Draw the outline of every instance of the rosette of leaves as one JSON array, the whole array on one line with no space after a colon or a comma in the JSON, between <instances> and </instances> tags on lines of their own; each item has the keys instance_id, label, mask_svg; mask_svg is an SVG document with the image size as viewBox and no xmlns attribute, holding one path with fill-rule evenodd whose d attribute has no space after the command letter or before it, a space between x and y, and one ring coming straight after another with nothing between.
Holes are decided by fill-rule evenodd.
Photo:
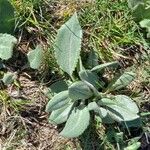
<instances>
[{"instance_id":1,"label":"rosette of leaves","mask_svg":"<svg viewBox=\"0 0 150 150\"><path fill-rule=\"evenodd\" d=\"M55 124L60 124L65 123L64 129L59 134L65 137L71 138L80 136L87 128L89 126L90 120L94 117L91 117L91 112L94 112L95 115L99 117L102 123L113 123L116 121L120 123L125 122L129 122L135 120L139 118L138 114L139 110L137 106L131 98L125 95L112 95L113 91L118 91L125 87L133 81L135 77L135 74L131 72L126 72L116 77L112 80L107 87L106 84L103 80L103 73L106 67L113 67L118 66L118 62L111 62L99 65L96 66L89 70L85 69L82 65L80 57L81 43L82 35L82 31L76 13L58 30L58 33L56 39L55 48L56 58L61 69L69 74L72 80L66 81L60 81L55 83L51 85L50 90L52 95L46 107L46 112L50 112L49 122ZM78 65L78 77L74 76L74 72ZM99 76L99 72L102 74Z\"/></svg>"}]
</instances>

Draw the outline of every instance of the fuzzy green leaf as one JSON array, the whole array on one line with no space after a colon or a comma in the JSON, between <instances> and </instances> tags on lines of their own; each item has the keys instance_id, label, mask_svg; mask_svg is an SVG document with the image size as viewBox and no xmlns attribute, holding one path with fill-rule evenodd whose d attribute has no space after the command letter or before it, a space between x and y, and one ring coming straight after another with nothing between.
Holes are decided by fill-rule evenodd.
<instances>
[{"instance_id":1,"label":"fuzzy green leaf","mask_svg":"<svg viewBox=\"0 0 150 150\"><path fill-rule=\"evenodd\" d=\"M13 51L13 49L16 43L17 43L17 39L15 37L8 34L0 34L0 58L4 60L7 60L12 57Z\"/></svg>"},{"instance_id":2,"label":"fuzzy green leaf","mask_svg":"<svg viewBox=\"0 0 150 150\"><path fill-rule=\"evenodd\" d=\"M125 73L113 80L109 85L107 89L110 91L113 91L121 89L125 87L131 83L134 79L135 77L135 73L129 72L125 72Z\"/></svg>"},{"instance_id":3,"label":"fuzzy green leaf","mask_svg":"<svg viewBox=\"0 0 150 150\"><path fill-rule=\"evenodd\" d=\"M12 33L15 25L14 14L14 9L13 7L8 0L0 0L0 33Z\"/></svg>"},{"instance_id":4,"label":"fuzzy green leaf","mask_svg":"<svg viewBox=\"0 0 150 150\"><path fill-rule=\"evenodd\" d=\"M74 71L78 61L80 53L81 48L82 30L79 23L76 12L65 24L61 26L61 27L58 31L57 37L56 38L55 49L55 53L57 61L59 65L62 69L63 71L68 73L71 76L73 72Z\"/></svg>"},{"instance_id":5,"label":"fuzzy green leaf","mask_svg":"<svg viewBox=\"0 0 150 150\"><path fill-rule=\"evenodd\" d=\"M140 26L143 28L147 28L146 29L148 33L147 34L147 38L150 38L150 19L145 19L140 22Z\"/></svg>"},{"instance_id":6,"label":"fuzzy green leaf","mask_svg":"<svg viewBox=\"0 0 150 150\"><path fill-rule=\"evenodd\" d=\"M86 99L90 98L93 94L93 93L90 89L85 83L81 81L78 81L74 83L69 87L69 97L74 101L82 99Z\"/></svg>"},{"instance_id":7,"label":"fuzzy green leaf","mask_svg":"<svg viewBox=\"0 0 150 150\"><path fill-rule=\"evenodd\" d=\"M97 113L98 113L101 118L105 118L107 115L108 114L107 110L101 107L100 108L96 102L92 102L88 104L88 108L90 112L92 110Z\"/></svg>"},{"instance_id":8,"label":"fuzzy green leaf","mask_svg":"<svg viewBox=\"0 0 150 150\"><path fill-rule=\"evenodd\" d=\"M132 12L133 16L137 22L139 22L143 20L144 19L150 19L150 6L149 8L150 4L149 2L148 4L149 1L148 0L145 2L138 2L138 3L134 8L133 6Z\"/></svg>"},{"instance_id":9,"label":"fuzzy green leaf","mask_svg":"<svg viewBox=\"0 0 150 150\"><path fill-rule=\"evenodd\" d=\"M52 112L49 118L49 122L55 124L59 124L64 123L67 119L69 115L73 105L73 102L72 104L68 104L61 108L53 111Z\"/></svg>"},{"instance_id":10,"label":"fuzzy green leaf","mask_svg":"<svg viewBox=\"0 0 150 150\"><path fill-rule=\"evenodd\" d=\"M2 80L5 85L7 85L13 83L13 82L16 78L15 74L10 72L8 72L5 74L4 75Z\"/></svg>"},{"instance_id":11,"label":"fuzzy green leaf","mask_svg":"<svg viewBox=\"0 0 150 150\"><path fill-rule=\"evenodd\" d=\"M99 80L99 76L98 78L97 74L94 73L89 70L83 70L79 72L80 79L83 81L86 81L91 84L96 88L98 89L100 86L102 88L104 86L104 82Z\"/></svg>"},{"instance_id":12,"label":"fuzzy green leaf","mask_svg":"<svg viewBox=\"0 0 150 150\"><path fill-rule=\"evenodd\" d=\"M134 7L136 7L141 3L143 3L143 0L128 0L128 4L129 8L134 9Z\"/></svg>"},{"instance_id":13,"label":"fuzzy green leaf","mask_svg":"<svg viewBox=\"0 0 150 150\"><path fill-rule=\"evenodd\" d=\"M66 82L62 80L58 81L54 83L50 86L50 91L53 93L58 93L64 91L68 89L68 86Z\"/></svg>"},{"instance_id":14,"label":"fuzzy green leaf","mask_svg":"<svg viewBox=\"0 0 150 150\"><path fill-rule=\"evenodd\" d=\"M98 65L91 69L91 71L100 71L105 68L108 67L114 67L115 65L115 67L119 65L120 64L116 61L107 63L104 64Z\"/></svg>"},{"instance_id":15,"label":"fuzzy green leaf","mask_svg":"<svg viewBox=\"0 0 150 150\"><path fill-rule=\"evenodd\" d=\"M134 142L133 144L128 146L125 148L123 149L126 150L137 150L141 147L141 143L139 142Z\"/></svg>"},{"instance_id":16,"label":"fuzzy green leaf","mask_svg":"<svg viewBox=\"0 0 150 150\"><path fill-rule=\"evenodd\" d=\"M89 56L87 60L86 66L91 69L92 68L98 65L98 54L95 52L97 51L91 50L89 54Z\"/></svg>"},{"instance_id":17,"label":"fuzzy green leaf","mask_svg":"<svg viewBox=\"0 0 150 150\"><path fill-rule=\"evenodd\" d=\"M39 45L38 45L35 50L30 51L27 55L29 63L31 68L36 69L38 69L40 66L42 62L43 55L41 46Z\"/></svg>"},{"instance_id":18,"label":"fuzzy green leaf","mask_svg":"<svg viewBox=\"0 0 150 150\"><path fill-rule=\"evenodd\" d=\"M68 96L68 91L63 91L59 93L54 96L48 103L46 107L46 112L50 112L51 111L56 110L64 106L69 103L70 99Z\"/></svg>"},{"instance_id":19,"label":"fuzzy green leaf","mask_svg":"<svg viewBox=\"0 0 150 150\"><path fill-rule=\"evenodd\" d=\"M132 100L132 99L124 95L117 95L114 100L113 100L106 98L101 99L98 103L99 105L103 106L107 106L109 115L115 120L120 122L123 121L130 121L138 118L140 117L136 114L140 111L139 110L137 106Z\"/></svg>"},{"instance_id":20,"label":"fuzzy green leaf","mask_svg":"<svg viewBox=\"0 0 150 150\"><path fill-rule=\"evenodd\" d=\"M90 115L89 111L85 106L84 108L76 109L73 110L68 119L64 128L61 132L60 135L62 135L62 136L70 138L77 137L83 133L88 126L89 124L90 119Z\"/></svg>"}]
</instances>

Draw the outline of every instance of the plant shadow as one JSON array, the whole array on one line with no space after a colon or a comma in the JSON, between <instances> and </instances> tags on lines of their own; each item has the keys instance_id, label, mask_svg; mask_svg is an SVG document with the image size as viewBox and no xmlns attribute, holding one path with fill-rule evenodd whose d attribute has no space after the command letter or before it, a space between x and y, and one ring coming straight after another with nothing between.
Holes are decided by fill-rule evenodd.
<instances>
[{"instance_id":1,"label":"plant shadow","mask_svg":"<svg viewBox=\"0 0 150 150\"><path fill-rule=\"evenodd\" d=\"M91 124L87 129L79 138L80 145L82 150L104 150L103 140L101 139L100 138L100 137L97 131L96 126L93 124Z\"/></svg>"}]
</instances>

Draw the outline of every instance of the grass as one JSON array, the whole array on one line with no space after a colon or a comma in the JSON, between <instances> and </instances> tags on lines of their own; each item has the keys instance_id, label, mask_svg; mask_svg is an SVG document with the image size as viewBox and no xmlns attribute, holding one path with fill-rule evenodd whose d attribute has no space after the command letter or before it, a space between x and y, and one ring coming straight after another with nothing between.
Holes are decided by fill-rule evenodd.
<instances>
[{"instance_id":1,"label":"grass","mask_svg":"<svg viewBox=\"0 0 150 150\"><path fill-rule=\"evenodd\" d=\"M142 58L139 55L143 56L144 50L146 43L138 26L134 21L131 13L128 7L126 0L116 0L112 2L111 0L98 0L87 2L72 1L44 0L11 0L16 12L16 30L15 35L21 39L18 47L21 47L21 51L26 53L31 48L35 47L36 44L42 44L45 52L45 59L41 73L42 74L39 78L48 83L46 85L53 82L58 78L62 78L62 75L54 57L53 45L57 30L75 11L77 11L81 25L84 31L84 35L82 49L84 60L86 60L86 54L92 51L96 51L101 62L108 62L106 61L125 59L126 62L132 59L130 66L126 69L137 71L137 80L130 86L126 92L131 91L131 95L135 92L135 99L141 108L141 111L147 111L143 100L149 101L145 98L149 94L143 92L148 92L149 76L148 66L149 62L149 58L146 57ZM37 144L39 138L42 142L42 137L47 142L53 141L56 146L52 145L53 148L68 150L76 148L88 150L89 149L115 149L117 145L116 141L111 142L108 137L109 133L105 134L105 126L103 126L98 122L94 124L90 131L85 133L79 140L69 142L63 139L58 139L60 138L57 134L55 127L47 125L47 118L46 114L43 114L47 99L39 96L33 96L33 99L37 98L37 101L30 105L24 108L27 114L25 112L25 117L20 116L22 113L21 107L25 105L23 101L18 101L18 103L14 103L7 93L0 90L0 107L9 109L4 112L1 112L1 115L6 114L6 119L10 117L8 112L10 111L10 115L20 117L20 122L21 122L23 118L25 126L21 123L17 124L15 120L12 127L8 119L7 126L12 128L11 133L5 133L5 137L2 139L3 143L2 144L8 146L3 150L14 150L20 147L22 140L25 140L26 144L32 144L31 148L40 148L40 144ZM147 119L145 119L143 128L147 131L149 130L150 126ZM31 143L28 143L26 131L28 135L32 139ZM123 130L115 127L116 133L120 133ZM42 135L40 132L45 133L49 133L50 137L46 138L47 134ZM135 49L139 50L142 48L140 55ZM129 141L128 136L124 135L126 139L126 142ZM134 54L134 57L130 56L131 50ZM45 131L38 129L42 127ZM49 145L44 143L43 147ZM140 62L135 60L140 58ZM129 53L125 53L129 49ZM33 134L29 134L29 132L33 132ZM56 137L50 136L54 134ZM30 145L26 145L25 148L26 148ZM20 141L17 143L14 141ZM59 143L54 142L55 140ZM27 50L24 49L25 46ZM50 132L51 129L53 133Z\"/></svg>"},{"instance_id":2,"label":"grass","mask_svg":"<svg viewBox=\"0 0 150 150\"><path fill-rule=\"evenodd\" d=\"M51 46L54 41L57 29L77 10L82 27L84 31L83 51L87 51L94 50L98 51L99 56L102 61L109 61L115 59L119 57L121 52L121 48L125 46L137 45L138 44L143 44L142 37L139 32L139 28L134 21L127 4L126 0L115 0L112 6L112 1L108 0L95 0L95 2L83 3L85 2L67 1L68 2L62 1L52 1L50 2L46 0L37 2L32 0L28 1L24 0L25 1L19 1L12 0L17 12L17 25L19 29L27 31L27 33L33 35L34 32L34 38L39 38L37 42L41 42L45 41Z\"/></svg>"},{"instance_id":3,"label":"grass","mask_svg":"<svg viewBox=\"0 0 150 150\"><path fill-rule=\"evenodd\" d=\"M81 21L82 25L85 30L85 34L89 35L88 38L88 42L87 42L91 50L92 49L97 50L100 58L104 61L112 60L113 58L117 58L117 53L120 53L120 47L134 45L141 43L141 37L139 33L138 32L139 29L137 25L133 20L132 16L127 5L127 3L125 0L115 1L113 3L109 0L103 1L105 0L100 0L102 1L96 1L93 5L86 8L81 11Z\"/></svg>"}]
</instances>

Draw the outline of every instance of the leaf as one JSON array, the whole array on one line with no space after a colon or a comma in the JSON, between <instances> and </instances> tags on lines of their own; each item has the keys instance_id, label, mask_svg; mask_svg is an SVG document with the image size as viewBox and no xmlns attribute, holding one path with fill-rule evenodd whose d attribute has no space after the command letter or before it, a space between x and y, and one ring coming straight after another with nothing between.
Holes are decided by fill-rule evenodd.
<instances>
[{"instance_id":1,"label":"leaf","mask_svg":"<svg viewBox=\"0 0 150 150\"><path fill-rule=\"evenodd\" d=\"M60 135L62 135L62 136L70 138L77 137L83 133L88 126L89 124L90 118L90 114L87 108L88 107L83 107L85 108L80 109L82 108L78 109L78 108L73 110L68 119L64 128L61 132Z\"/></svg>"},{"instance_id":2,"label":"leaf","mask_svg":"<svg viewBox=\"0 0 150 150\"><path fill-rule=\"evenodd\" d=\"M73 102L72 104L68 104L61 108L53 111L52 112L49 118L49 121L50 123L59 124L63 123L67 120L73 105Z\"/></svg>"},{"instance_id":3,"label":"leaf","mask_svg":"<svg viewBox=\"0 0 150 150\"><path fill-rule=\"evenodd\" d=\"M115 100L113 100L106 98L101 99L98 103L100 106L104 106L106 107L107 105L108 112L111 117L115 120L119 122L124 121L130 121L138 118L140 117L136 114L140 111L139 110L137 106L132 100L132 99L124 95L117 95L115 98Z\"/></svg>"},{"instance_id":4,"label":"leaf","mask_svg":"<svg viewBox=\"0 0 150 150\"><path fill-rule=\"evenodd\" d=\"M114 67L115 65L115 67L119 65L120 64L116 61L112 62L109 62L104 64L98 65L91 69L91 71L100 71L105 68L108 67Z\"/></svg>"},{"instance_id":5,"label":"leaf","mask_svg":"<svg viewBox=\"0 0 150 150\"><path fill-rule=\"evenodd\" d=\"M96 102L92 102L88 104L88 110L91 111L92 110L99 114L99 115L101 118L105 118L107 115L108 114L107 110L101 107L100 108Z\"/></svg>"},{"instance_id":6,"label":"leaf","mask_svg":"<svg viewBox=\"0 0 150 150\"><path fill-rule=\"evenodd\" d=\"M5 74L4 75L2 80L5 85L9 85L9 84L13 83L13 82L16 78L15 74L10 72L8 72Z\"/></svg>"},{"instance_id":7,"label":"leaf","mask_svg":"<svg viewBox=\"0 0 150 150\"><path fill-rule=\"evenodd\" d=\"M104 82L103 81L99 81L99 76L98 78L97 74L94 73L89 70L83 70L79 72L80 79L83 81L86 81L91 84L96 88L98 89L100 86L102 88L104 86Z\"/></svg>"},{"instance_id":8,"label":"leaf","mask_svg":"<svg viewBox=\"0 0 150 150\"><path fill-rule=\"evenodd\" d=\"M74 101L82 99L86 99L90 98L93 94L93 93L90 89L85 83L81 81L78 81L74 83L69 87L69 97Z\"/></svg>"},{"instance_id":9,"label":"leaf","mask_svg":"<svg viewBox=\"0 0 150 150\"><path fill-rule=\"evenodd\" d=\"M62 80L58 81L54 83L50 86L50 91L53 93L58 93L63 91L68 90L68 86L66 82Z\"/></svg>"},{"instance_id":10,"label":"leaf","mask_svg":"<svg viewBox=\"0 0 150 150\"><path fill-rule=\"evenodd\" d=\"M127 110L131 110L130 111L135 113L139 113L139 109L134 101L129 97L125 95L118 95L116 96L115 97L115 101L119 103L119 105L121 105L127 108L129 109Z\"/></svg>"},{"instance_id":11,"label":"leaf","mask_svg":"<svg viewBox=\"0 0 150 150\"><path fill-rule=\"evenodd\" d=\"M38 45L35 50L30 51L27 55L30 66L32 69L38 69L40 66L42 62L43 55L41 46L39 45Z\"/></svg>"},{"instance_id":12,"label":"leaf","mask_svg":"<svg viewBox=\"0 0 150 150\"><path fill-rule=\"evenodd\" d=\"M99 107L96 102L90 102L88 105L88 110L91 111L92 110L97 111L98 108L99 110Z\"/></svg>"},{"instance_id":13,"label":"leaf","mask_svg":"<svg viewBox=\"0 0 150 150\"><path fill-rule=\"evenodd\" d=\"M82 30L80 26L79 22L77 18L77 14L75 13L65 24L61 26L61 27L58 31L57 37L56 38L55 49L55 53L57 61L59 65L62 69L63 71L68 73L71 76L73 72L74 71L78 61L80 53L81 48Z\"/></svg>"},{"instance_id":14,"label":"leaf","mask_svg":"<svg viewBox=\"0 0 150 150\"><path fill-rule=\"evenodd\" d=\"M111 82L107 88L109 91L113 91L121 89L125 87L131 83L134 79L135 78L135 74L131 72L125 72L125 73L115 79Z\"/></svg>"},{"instance_id":15,"label":"leaf","mask_svg":"<svg viewBox=\"0 0 150 150\"><path fill-rule=\"evenodd\" d=\"M128 0L128 4L129 8L134 9L134 7L136 7L141 3L143 3L143 0Z\"/></svg>"},{"instance_id":16,"label":"leaf","mask_svg":"<svg viewBox=\"0 0 150 150\"><path fill-rule=\"evenodd\" d=\"M88 68L92 68L98 65L98 55L96 51L92 50L91 50L89 54L89 56L87 60L86 64Z\"/></svg>"},{"instance_id":17,"label":"leaf","mask_svg":"<svg viewBox=\"0 0 150 150\"><path fill-rule=\"evenodd\" d=\"M12 33L13 30L15 25L14 14L14 9L13 7L8 0L0 0L0 33Z\"/></svg>"},{"instance_id":18,"label":"leaf","mask_svg":"<svg viewBox=\"0 0 150 150\"><path fill-rule=\"evenodd\" d=\"M50 112L51 111L56 110L64 106L69 103L70 100L68 96L68 91L63 91L59 93L54 96L48 103L46 107L46 112Z\"/></svg>"},{"instance_id":19,"label":"leaf","mask_svg":"<svg viewBox=\"0 0 150 150\"><path fill-rule=\"evenodd\" d=\"M17 43L17 39L15 37L8 34L0 34L0 58L4 60L7 60L12 57L13 49L16 43Z\"/></svg>"},{"instance_id":20,"label":"leaf","mask_svg":"<svg viewBox=\"0 0 150 150\"><path fill-rule=\"evenodd\" d=\"M133 143L134 144L127 146L129 147L124 148L124 150L137 150L141 147L141 143L140 142L137 142Z\"/></svg>"},{"instance_id":21,"label":"leaf","mask_svg":"<svg viewBox=\"0 0 150 150\"><path fill-rule=\"evenodd\" d=\"M146 29L148 33L147 34L147 38L150 38L150 19L145 19L140 22L140 26L143 28L147 28Z\"/></svg>"},{"instance_id":22,"label":"leaf","mask_svg":"<svg viewBox=\"0 0 150 150\"><path fill-rule=\"evenodd\" d=\"M150 19L150 6L149 8L150 4L146 3L149 1L146 2L142 2L140 3L139 1L138 5L133 8L132 12L133 16L137 22L139 22L143 20L144 19Z\"/></svg>"}]
</instances>

